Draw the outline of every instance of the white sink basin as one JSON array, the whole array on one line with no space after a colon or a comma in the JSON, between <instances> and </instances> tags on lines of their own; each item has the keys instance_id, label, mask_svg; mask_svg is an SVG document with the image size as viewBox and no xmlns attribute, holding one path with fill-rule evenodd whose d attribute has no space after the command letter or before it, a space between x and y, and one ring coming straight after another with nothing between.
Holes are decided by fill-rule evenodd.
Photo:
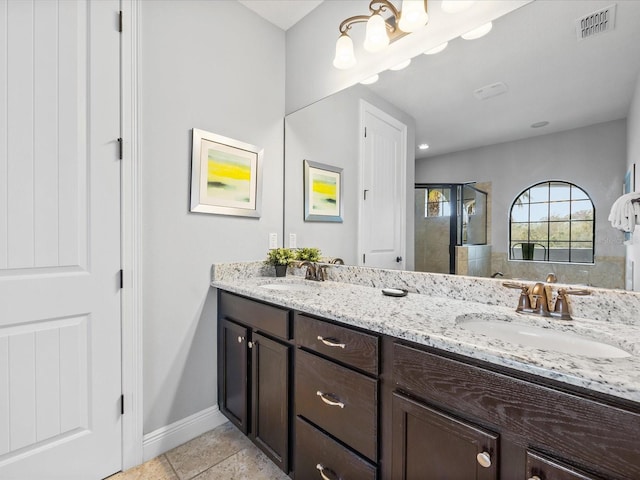
<instances>
[{"instance_id":1,"label":"white sink basin","mask_svg":"<svg viewBox=\"0 0 640 480\"><path fill-rule=\"evenodd\" d=\"M459 326L465 329L507 342L537 348L543 350L579 355L591 358L629 358L631 354L615 346L592 339L575 333L537 326L508 320L496 320L494 315L491 319L486 315L475 316L471 314L466 314L458 317L456 321Z\"/></svg>"}]
</instances>

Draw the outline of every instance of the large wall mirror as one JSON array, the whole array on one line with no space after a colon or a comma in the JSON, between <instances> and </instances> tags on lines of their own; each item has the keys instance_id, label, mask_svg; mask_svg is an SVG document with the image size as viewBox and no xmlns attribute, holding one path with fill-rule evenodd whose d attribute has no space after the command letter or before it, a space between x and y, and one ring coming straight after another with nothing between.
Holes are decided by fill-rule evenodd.
<instances>
[{"instance_id":1,"label":"large wall mirror","mask_svg":"<svg viewBox=\"0 0 640 480\"><path fill-rule=\"evenodd\" d=\"M408 168L410 184L472 184L487 193L487 246L479 249L458 249L456 261L469 261L483 254L484 274L502 273L504 277L540 280L553 271L561 282L624 289L625 251L623 233L612 228L606 219L612 204L621 193L627 166L627 117L640 72L640 2L621 1L610 10L612 29L585 39L578 39L576 20L613 5L610 1L538 0L495 20L492 32L479 40L452 39L445 50L435 55L419 55L405 70L381 72L378 83L354 86L286 116L285 123L285 201L284 218L285 246L295 233L297 246L318 246L326 256L340 257L348 264L361 264L358 245L359 165L360 143L359 102L363 99L404 122L409 128L408 160L416 169ZM595 245L593 262L565 263L510 258L509 209L518 195L535 184L558 181L577 185L589 195L595 210ZM303 160L332 165L343 170L343 222L334 224L304 222ZM419 256L431 254L420 242L420 216L425 217L425 195L408 188L406 268L413 269L424 263ZM470 273L471 267L461 264L458 273ZM416 147L423 142L430 146L424 152Z\"/></svg>"}]
</instances>

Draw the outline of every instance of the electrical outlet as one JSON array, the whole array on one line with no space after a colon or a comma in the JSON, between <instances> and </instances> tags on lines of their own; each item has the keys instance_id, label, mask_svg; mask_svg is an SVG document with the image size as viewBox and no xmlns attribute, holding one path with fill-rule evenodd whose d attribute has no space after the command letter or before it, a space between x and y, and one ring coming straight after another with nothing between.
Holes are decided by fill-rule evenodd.
<instances>
[{"instance_id":1,"label":"electrical outlet","mask_svg":"<svg viewBox=\"0 0 640 480\"><path fill-rule=\"evenodd\" d=\"M278 244L277 233L270 233L269 236L269 249L274 249L278 248Z\"/></svg>"},{"instance_id":2,"label":"electrical outlet","mask_svg":"<svg viewBox=\"0 0 640 480\"><path fill-rule=\"evenodd\" d=\"M289 236L289 248L295 249L296 247L297 249L297 235L294 233L290 233Z\"/></svg>"}]
</instances>

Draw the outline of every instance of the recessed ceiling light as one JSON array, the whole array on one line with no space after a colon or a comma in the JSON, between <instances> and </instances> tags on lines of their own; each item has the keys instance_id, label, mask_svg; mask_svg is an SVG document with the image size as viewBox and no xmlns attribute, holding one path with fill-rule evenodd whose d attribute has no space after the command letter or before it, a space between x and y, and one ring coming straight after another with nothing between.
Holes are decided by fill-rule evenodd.
<instances>
[{"instance_id":1,"label":"recessed ceiling light","mask_svg":"<svg viewBox=\"0 0 640 480\"><path fill-rule=\"evenodd\" d=\"M376 74L372 76L365 79L360 82L361 84L366 85L372 84L378 81L380 75Z\"/></svg>"},{"instance_id":2,"label":"recessed ceiling light","mask_svg":"<svg viewBox=\"0 0 640 480\"><path fill-rule=\"evenodd\" d=\"M539 121L541 122L537 122L530 125L531 128L540 128L548 125L550 123L547 121Z\"/></svg>"},{"instance_id":3,"label":"recessed ceiling light","mask_svg":"<svg viewBox=\"0 0 640 480\"><path fill-rule=\"evenodd\" d=\"M401 70L407 67L411 63L411 59L408 59L390 68L390 70L397 71Z\"/></svg>"},{"instance_id":4,"label":"recessed ceiling light","mask_svg":"<svg viewBox=\"0 0 640 480\"><path fill-rule=\"evenodd\" d=\"M467 9L471 7L475 2L474 0L443 0L441 5L441 9L446 13L458 13Z\"/></svg>"},{"instance_id":5,"label":"recessed ceiling light","mask_svg":"<svg viewBox=\"0 0 640 480\"><path fill-rule=\"evenodd\" d=\"M460 36L466 40L472 40L480 38L487 34L491 31L492 27L492 22L488 22Z\"/></svg>"},{"instance_id":6,"label":"recessed ceiling light","mask_svg":"<svg viewBox=\"0 0 640 480\"><path fill-rule=\"evenodd\" d=\"M441 52L447 47L448 43L449 42L445 42L431 49L424 52L425 55L431 55L436 54Z\"/></svg>"},{"instance_id":7,"label":"recessed ceiling light","mask_svg":"<svg viewBox=\"0 0 640 480\"><path fill-rule=\"evenodd\" d=\"M423 150L427 150L429 147L429 145L425 143L421 143L423 144L418 145L418 149Z\"/></svg>"}]
</instances>

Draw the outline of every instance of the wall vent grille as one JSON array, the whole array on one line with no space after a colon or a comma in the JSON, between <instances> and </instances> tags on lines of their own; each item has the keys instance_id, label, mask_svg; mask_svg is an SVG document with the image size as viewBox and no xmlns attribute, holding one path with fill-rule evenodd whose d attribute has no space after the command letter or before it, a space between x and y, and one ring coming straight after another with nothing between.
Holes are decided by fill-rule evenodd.
<instances>
[{"instance_id":1,"label":"wall vent grille","mask_svg":"<svg viewBox=\"0 0 640 480\"><path fill-rule=\"evenodd\" d=\"M616 5L613 4L576 20L576 31L578 40L582 40L613 30L615 26Z\"/></svg>"}]
</instances>

